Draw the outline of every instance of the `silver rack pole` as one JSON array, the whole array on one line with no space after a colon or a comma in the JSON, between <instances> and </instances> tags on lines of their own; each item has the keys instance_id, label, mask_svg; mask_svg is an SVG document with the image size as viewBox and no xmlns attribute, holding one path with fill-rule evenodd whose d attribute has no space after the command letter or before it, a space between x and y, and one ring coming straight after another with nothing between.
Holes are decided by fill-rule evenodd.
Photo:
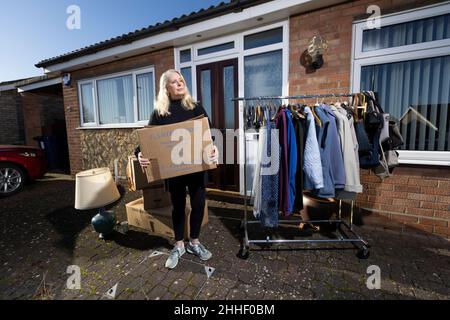
<instances>
[{"instance_id":1,"label":"silver rack pole","mask_svg":"<svg viewBox=\"0 0 450 320\"><path fill-rule=\"evenodd\" d=\"M286 96L270 96L250 97L246 98L242 97L237 98L233 98L232 101L239 101L260 100L268 100L299 99L321 98L334 97L350 97L354 94L346 93L339 93L335 94L326 94L308 95Z\"/></svg>"},{"instance_id":2,"label":"silver rack pole","mask_svg":"<svg viewBox=\"0 0 450 320\"><path fill-rule=\"evenodd\" d=\"M245 113L246 107L244 101L243 111L244 109L244 205L245 209L244 218L244 247L248 249L249 245L248 230L247 231L248 221L248 206L247 199L248 201L247 186L247 140L245 126Z\"/></svg>"}]
</instances>

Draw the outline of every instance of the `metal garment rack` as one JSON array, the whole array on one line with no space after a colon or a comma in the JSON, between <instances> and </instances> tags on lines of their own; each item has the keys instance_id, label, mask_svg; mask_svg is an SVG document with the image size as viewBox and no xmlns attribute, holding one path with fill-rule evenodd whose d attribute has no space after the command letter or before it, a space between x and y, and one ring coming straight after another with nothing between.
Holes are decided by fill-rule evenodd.
<instances>
[{"instance_id":1,"label":"metal garment rack","mask_svg":"<svg viewBox=\"0 0 450 320\"><path fill-rule=\"evenodd\" d=\"M246 120L246 106L245 102L250 101L277 100L292 100L318 98L341 97L350 97L354 94L342 93L340 94L301 95L299 96L266 96L247 98L235 98L231 101L244 101L243 113L244 117L244 216L241 225L241 229L243 229L244 235L238 257L245 259L249 258L250 244L256 244L265 245L291 243L307 244L316 243L352 243L358 250L357 257L361 259L367 259L370 254L370 245L356 233L353 227L354 203L353 199L351 203L350 218L348 223L342 219L342 200L339 200L339 210L337 219L331 220L310 220L306 221L301 219L279 220L279 224L307 224L322 223L337 224L337 239L308 239L302 240L290 239L270 239L270 235L265 239L249 239L248 224L261 224L258 220L248 221L248 203L247 180L247 155ZM342 228L343 225L352 236L351 238Z\"/></svg>"}]
</instances>

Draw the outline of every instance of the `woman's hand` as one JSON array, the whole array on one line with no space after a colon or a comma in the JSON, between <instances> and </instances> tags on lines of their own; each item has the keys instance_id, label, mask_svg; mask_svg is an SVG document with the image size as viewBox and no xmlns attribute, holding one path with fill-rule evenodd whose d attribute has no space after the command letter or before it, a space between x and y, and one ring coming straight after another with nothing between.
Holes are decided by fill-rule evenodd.
<instances>
[{"instance_id":1,"label":"woman's hand","mask_svg":"<svg viewBox=\"0 0 450 320\"><path fill-rule=\"evenodd\" d=\"M144 169L148 167L150 164L149 160L143 157L141 152L139 152L138 155L138 159L140 164Z\"/></svg>"},{"instance_id":2,"label":"woman's hand","mask_svg":"<svg viewBox=\"0 0 450 320\"><path fill-rule=\"evenodd\" d=\"M218 164L219 158L219 153L218 148L214 145L213 145L208 155L208 159L209 163L213 163Z\"/></svg>"}]
</instances>

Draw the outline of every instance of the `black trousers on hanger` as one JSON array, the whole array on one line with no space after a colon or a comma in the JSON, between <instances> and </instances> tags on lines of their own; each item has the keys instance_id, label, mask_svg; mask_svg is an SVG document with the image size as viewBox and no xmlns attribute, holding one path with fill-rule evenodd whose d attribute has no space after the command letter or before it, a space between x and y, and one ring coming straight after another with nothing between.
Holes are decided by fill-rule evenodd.
<instances>
[{"instance_id":1,"label":"black trousers on hanger","mask_svg":"<svg viewBox=\"0 0 450 320\"><path fill-rule=\"evenodd\" d=\"M170 194L173 208L172 215L173 227L176 241L180 241L184 240L185 215L186 199L186 186L188 189L192 211L190 215L190 239L195 239L199 238L201 226L203 220L205 204L205 198L206 194L205 187L206 172L200 172L168 179L168 187Z\"/></svg>"}]
</instances>

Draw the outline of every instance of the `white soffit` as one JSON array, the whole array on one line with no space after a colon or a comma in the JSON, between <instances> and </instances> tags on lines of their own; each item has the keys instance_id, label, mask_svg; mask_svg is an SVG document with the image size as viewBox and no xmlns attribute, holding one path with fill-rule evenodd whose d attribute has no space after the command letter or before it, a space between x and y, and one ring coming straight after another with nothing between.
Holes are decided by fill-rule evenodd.
<instances>
[{"instance_id":1,"label":"white soffit","mask_svg":"<svg viewBox=\"0 0 450 320\"><path fill-rule=\"evenodd\" d=\"M60 77L52 79L51 79L38 82L22 86L16 88L19 93L36 89L50 86L52 85L61 84L62 82Z\"/></svg>"}]
</instances>

